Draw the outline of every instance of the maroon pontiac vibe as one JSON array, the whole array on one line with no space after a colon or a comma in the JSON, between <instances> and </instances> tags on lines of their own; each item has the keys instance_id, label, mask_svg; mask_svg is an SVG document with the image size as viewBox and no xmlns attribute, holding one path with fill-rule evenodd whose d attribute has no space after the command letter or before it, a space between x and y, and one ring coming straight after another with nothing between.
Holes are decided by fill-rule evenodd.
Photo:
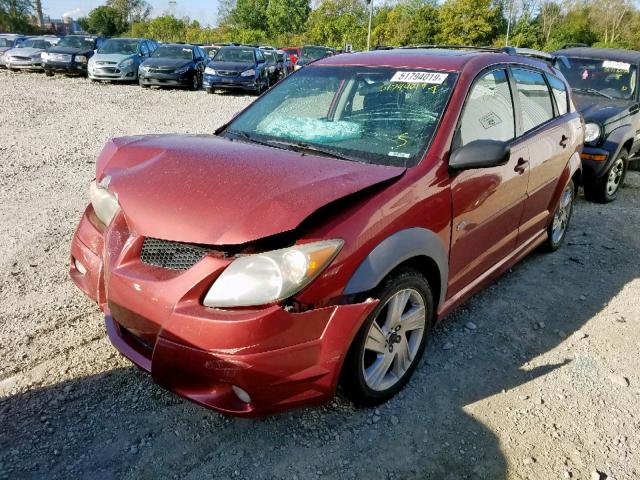
<instances>
[{"instance_id":1,"label":"maroon pontiac vibe","mask_svg":"<svg viewBox=\"0 0 640 480\"><path fill-rule=\"evenodd\" d=\"M71 279L104 310L107 332L116 348L164 387L199 404L233 415L260 415L328 401L339 385L346 396L360 405L374 405L389 399L407 382L420 359L435 322L535 248L558 249L566 235L579 175L583 127L562 74L545 62L512 51L424 48L406 48L328 57L305 67L276 86L213 135L158 135L117 138L108 143L97 160L96 177L90 188L90 201L71 243Z\"/></svg>"}]
</instances>

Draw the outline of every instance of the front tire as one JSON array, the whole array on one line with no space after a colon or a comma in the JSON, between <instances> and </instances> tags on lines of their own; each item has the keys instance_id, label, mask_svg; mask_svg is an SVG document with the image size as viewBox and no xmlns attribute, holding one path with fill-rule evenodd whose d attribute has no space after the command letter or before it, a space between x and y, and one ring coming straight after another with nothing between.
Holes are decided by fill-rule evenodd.
<instances>
[{"instance_id":1,"label":"front tire","mask_svg":"<svg viewBox=\"0 0 640 480\"><path fill-rule=\"evenodd\" d=\"M373 295L381 300L378 305L360 328L346 356L341 375L340 382L345 395L357 405L372 406L385 402L401 390L413 373L422 355L432 328L434 315L433 298L430 286L425 277L412 269L404 268L396 274L387 278Z\"/></svg>"},{"instance_id":2,"label":"front tire","mask_svg":"<svg viewBox=\"0 0 640 480\"><path fill-rule=\"evenodd\" d=\"M54 74L51 70L45 69L45 71L44 71L46 76L49 77L53 77L54 75Z\"/></svg>"},{"instance_id":3,"label":"front tire","mask_svg":"<svg viewBox=\"0 0 640 480\"><path fill-rule=\"evenodd\" d=\"M544 245L546 251L551 252L555 251L560 247L564 241L572 214L573 204L575 197L575 186L573 181L569 180L562 193L552 221L547 229L547 239Z\"/></svg>"},{"instance_id":4,"label":"front tire","mask_svg":"<svg viewBox=\"0 0 640 480\"><path fill-rule=\"evenodd\" d=\"M197 72L194 72L191 78L189 89L192 91L195 91L199 89L199 83L198 76Z\"/></svg>"},{"instance_id":5,"label":"front tire","mask_svg":"<svg viewBox=\"0 0 640 480\"><path fill-rule=\"evenodd\" d=\"M603 177L592 183L586 184L584 186L585 197L589 200L599 203L608 203L614 201L617 197L619 191L625 179L628 166L628 156L627 152L623 150L611 165Z\"/></svg>"}]
</instances>

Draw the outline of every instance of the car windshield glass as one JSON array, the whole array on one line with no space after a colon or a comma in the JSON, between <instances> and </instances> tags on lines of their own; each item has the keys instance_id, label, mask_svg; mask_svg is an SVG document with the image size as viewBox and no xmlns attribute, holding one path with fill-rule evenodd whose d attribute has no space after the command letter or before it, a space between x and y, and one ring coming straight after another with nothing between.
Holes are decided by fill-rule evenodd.
<instances>
[{"instance_id":1,"label":"car windshield glass","mask_svg":"<svg viewBox=\"0 0 640 480\"><path fill-rule=\"evenodd\" d=\"M12 39L4 38L0 37L0 47L12 47L14 43L14 42Z\"/></svg>"},{"instance_id":2,"label":"car windshield glass","mask_svg":"<svg viewBox=\"0 0 640 480\"><path fill-rule=\"evenodd\" d=\"M66 47L84 49L93 49L95 45L95 39L88 37L84 37L68 36L61 39L57 45L59 47Z\"/></svg>"},{"instance_id":3,"label":"car windshield glass","mask_svg":"<svg viewBox=\"0 0 640 480\"><path fill-rule=\"evenodd\" d=\"M297 57L298 55L298 54L297 50L293 49L285 49L287 50L283 50L289 55L293 55Z\"/></svg>"},{"instance_id":4,"label":"car windshield glass","mask_svg":"<svg viewBox=\"0 0 640 480\"><path fill-rule=\"evenodd\" d=\"M301 51L301 55L305 58L311 60L322 58L330 54L331 52L330 50L325 48L319 47L303 47Z\"/></svg>"},{"instance_id":5,"label":"car windshield glass","mask_svg":"<svg viewBox=\"0 0 640 480\"><path fill-rule=\"evenodd\" d=\"M329 67L317 66L303 69L285 80L237 117L226 129L224 135L244 141L269 144L277 148L284 148L322 154L354 161L384 165L412 166L418 163L432 139L455 82L456 74L435 72L427 70L361 67Z\"/></svg>"},{"instance_id":6,"label":"car windshield glass","mask_svg":"<svg viewBox=\"0 0 640 480\"><path fill-rule=\"evenodd\" d=\"M43 49L48 48L48 46L47 42L41 39L27 39L15 48L30 48Z\"/></svg>"},{"instance_id":7,"label":"car windshield glass","mask_svg":"<svg viewBox=\"0 0 640 480\"><path fill-rule=\"evenodd\" d=\"M131 55L135 54L138 50L138 40L114 39L110 39L103 44L98 50L98 53L103 54L116 54Z\"/></svg>"},{"instance_id":8,"label":"car windshield glass","mask_svg":"<svg viewBox=\"0 0 640 480\"><path fill-rule=\"evenodd\" d=\"M223 48L218 51L214 58L214 61L233 62L254 63L254 54L253 50L249 49L231 48Z\"/></svg>"},{"instance_id":9,"label":"car windshield glass","mask_svg":"<svg viewBox=\"0 0 640 480\"><path fill-rule=\"evenodd\" d=\"M152 55L152 57L156 57L181 59L192 60L192 49L188 47L169 45L165 46L161 46L156 49Z\"/></svg>"},{"instance_id":10,"label":"car windshield glass","mask_svg":"<svg viewBox=\"0 0 640 480\"><path fill-rule=\"evenodd\" d=\"M633 97L636 89L637 79L637 70L635 66L625 62L605 60L576 58L566 58L566 66L563 61L558 62L558 66L573 89L580 93L584 93L619 99L629 99Z\"/></svg>"}]
</instances>

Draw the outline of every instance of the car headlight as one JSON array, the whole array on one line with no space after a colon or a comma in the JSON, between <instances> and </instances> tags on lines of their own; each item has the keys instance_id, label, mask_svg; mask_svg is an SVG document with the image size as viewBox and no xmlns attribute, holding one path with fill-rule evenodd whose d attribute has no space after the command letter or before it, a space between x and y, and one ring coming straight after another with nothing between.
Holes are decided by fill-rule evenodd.
<instances>
[{"instance_id":1,"label":"car headlight","mask_svg":"<svg viewBox=\"0 0 640 480\"><path fill-rule=\"evenodd\" d=\"M255 76L255 69L250 69L241 73L240 75L243 77Z\"/></svg>"},{"instance_id":2,"label":"car headlight","mask_svg":"<svg viewBox=\"0 0 640 480\"><path fill-rule=\"evenodd\" d=\"M42 52L41 56L42 60L47 60L49 56L50 55L46 52Z\"/></svg>"},{"instance_id":3,"label":"car headlight","mask_svg":"<svg viewBox=\"0 0 640 480\"><path fill-rule=\"evenodd\" d=\"M205 74L214 75L216 75L216 70L210 67L206 67L205 70Z\"/></svg>"},{"instance_id":4,"label":"car headlight","mask_svg":"<svg viewBox=\"0 0 640 480\"><path fill-rule=\"evenodd\" d=\"M99 184L95 180L90 184L89 193L90 201L96 215L100 221L106 225L109 225L120 208L118 200L115 194L109 191L107 187L111 177L106 176Z\"/></svg>"},{"instance_id":5,"label":"car headlight","mask_svg":"<svg viewBox=\"0 0 640 480\"><path fill-rule=\"evenodd\" d=\"M175 70L174 73L177 74L183 74L189 71L190 67L191 66L187 65L185 66Z\"/></svg>"},{"instance_id":6,"label":"car headlight","mask_svg":"<svg viewBox=\"0 0 640 480\"><path fill-rule=\"evenodd\" d=\"M121 62L118 66L120 68L125 68L130 66L133 65L134 61L134 60L130 58Z\"/></svg>"},{"instance_id":7,"label":"car headlight","mask_svg":"<svg viewBox=\"0 0 640 480\"><path fill-rule=\"evenodd\" d=\"M79 55L75 57L76 62L81 63L87 63L87 57L83 55Z\"/></svg>"},{"instance_id":8,"label":"car headlight","mask_svg":"<svg viewBox=\"0 0 640 480\"><path fill-rule=\"evenodd\" d=\"M215 281L205 296L204 305L210 307L234 307L262 305L286 299L301 290L317 277L320 273L337 255L343 244L342 240L336 239L297 245L289 248L239 257L232 262Z\"/></svg>"},{"instance_id":9,"label":"car headlight","mask_svg":"<svg viewBox=\"0 0 640 480\"><path fill-rule=\"evenodd\" d=\"M594 142L598 140L601 134L601 129L599 125L595 123L587 123L585 126L585 142L590 143Z\"/></svg>"}]
</instances>

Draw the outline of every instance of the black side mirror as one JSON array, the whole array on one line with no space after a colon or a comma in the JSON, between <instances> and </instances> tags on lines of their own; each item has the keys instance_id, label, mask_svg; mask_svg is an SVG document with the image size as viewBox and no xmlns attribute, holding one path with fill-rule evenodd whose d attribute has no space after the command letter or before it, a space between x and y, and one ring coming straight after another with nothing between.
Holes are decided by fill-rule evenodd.
<instances>
[{"instance_id":1,"label":"black side mirror","mask_svg":"<svg viewBox=\"0 0 640 480\"><path fill-rule=\"evenodd\" d=\"M471 142L464 146L453 151L449 160L449 167L455 170L459 170L494 167L503 165L507 163L510 157L510 147L509 143L492 140L477 140Z\"/></svg>"}]
</instances>

